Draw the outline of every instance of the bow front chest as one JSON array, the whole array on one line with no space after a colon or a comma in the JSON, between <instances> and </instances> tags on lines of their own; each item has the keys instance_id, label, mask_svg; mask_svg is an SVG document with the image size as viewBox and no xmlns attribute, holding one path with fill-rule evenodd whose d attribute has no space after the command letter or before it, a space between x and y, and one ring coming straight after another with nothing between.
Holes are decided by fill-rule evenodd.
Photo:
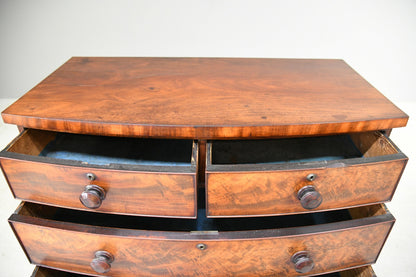
<instances>
[{"instance_id":1,"label":"bow front chest","mask_svg":"<svg viewBox=\"0 0 416 277\"><path fill-rule=\"evenodd\" d=\"M406 125L408 117L359 75L342 60L212 58L137 58L73 57L2 113L4 122L17 125L22 132L0 153L0 163L14 197L23 201L8 220L30 262L38 266L33 276L294 276L376 276L369 265L375 262L395 220L383 203L391 200L407 161L406 157L388 137L392 129Z\"/></svg>"}]
</instances>

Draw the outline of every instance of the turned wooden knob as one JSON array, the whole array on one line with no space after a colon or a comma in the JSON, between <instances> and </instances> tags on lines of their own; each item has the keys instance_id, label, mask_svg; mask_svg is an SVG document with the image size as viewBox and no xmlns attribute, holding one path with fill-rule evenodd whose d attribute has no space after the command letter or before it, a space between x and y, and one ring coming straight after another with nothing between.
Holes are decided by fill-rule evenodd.
<instances>
[{"instance_id":1,"label":"turned wooden knob","mask_svg":"<svg viewBox=\"0 0 416 277\"><path fill-rule=\"evenodd\" d=\"M81 194L79 198L81 202L85 207L93 209L99 208L101 206L102 202L105 198L106 193L104 189L99 186L95 185L87 185L84 190Z\"/></svg>"},{"instance_id":2,"label":"turned wooden knob","mask_svg":"<svg viewBox=\"0 0 416 277\"><path fill-rule=\"evenodd\" d=\"M312 270L314 266L314 262L313 261L310 257L307 251L299 251L292 256L291 260L295 267L296 272L301 273L306 273Z\"/></svg>"},{"instance_id":3,"label":"turned wooden knob","mask_svg":"<svg viewBox=\"0 0 416 277\"><path fill-rule=\"evenodd\" d=\"M107 273L111 268L111 264L114 260L114 259L113 255L106 251L96 251L95 254L95 258L91 261L90 265L92 269L98 273Z\"/></svg>"},{"instance_id":4,"label":"turned wooden knob","mask_svg":"<svg viewBox=\"0 0 416 277\"><path fill-rule=\"evenodd\" d=\"M318 207L322 202L322 197L320 193L318 192L314 186L309 185L301 188L298 192L297 196L303 208L308 209L314 209Z\"/></svg>"}]
</instances>

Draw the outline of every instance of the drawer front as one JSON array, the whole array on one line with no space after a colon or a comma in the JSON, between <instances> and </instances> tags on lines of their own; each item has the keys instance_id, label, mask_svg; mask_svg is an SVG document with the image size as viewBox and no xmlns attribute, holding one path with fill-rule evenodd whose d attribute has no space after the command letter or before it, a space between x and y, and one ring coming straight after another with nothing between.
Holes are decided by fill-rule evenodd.
<instances>
[{"instance_id":1,"label":"drawer front","mask_svg":"<svg viewBox=\"0 0 416 277\"><path fill-rule=\"evenodd\" d=\"M22 200L58 206L91 211L122 214L169 217L195 218L196 214L196 165L190 162L188 166L161 166L139 165L124 165L114 164L95 166L86 165L79 162L37 156L37 150L24 150L28 147L33 147L37 143L28 143L23 140L31 135L43 135L42 131L28 130L32 133L22 134L13 144L0 154L0 163L6 178L15 197ZM197 157L197 150L194 144L193 156ZM17 152L7 151L13 147L20 150Z\"/></svg>"},{"instance_id":2,"label":"drawer front","mask_svg":"<svg viewBox=\"0 0 416 277\"><path fill-rule=\"evenodd\" d=\"M179 232L143 231L90 226L68 223L57 223L50 220L35 219L30 216L15 215L10 218L11 224L31 262L39 265L89 274L98 274L92 268L95 259L105 251L113 259L108 259L104 276L164 276L168 275L183 276L249 276L253 274L260 276L288 276L311 275L332 272L374 263L391 228L394 220L391 216L385 214L343 222L274 230L227 232ZM307 263L312 262L314 266L308 269L300 265L301 270L307 270L302 274L296 272L293 260L294 255L303 251Z\"/></svg>"},{"instance_id":3,"label":"drawer front","mask_svg":"<svg viewBox=\"0 0 416 277\"><path fill-rule=\"evenodd\" d=\"M358 268L347 270L340 272L331 273L322 275L316 275L314 276L327 277L376 277L376 276L371 266L366 266ZM87 276L89 275L84 275L73 273L68 272L60 271L53 269L41 267L36 267L31 277L76 277Z\"/></svg>"},{"instance_id":4,"label":"drawer front","mask_svg":"<svg viewBox=\"0 0 416 277\"><path fill-rule=\"evenodd\" d=\"M190 173L184 174L119 170L115 170L67 166L10 159L3 159L1 162L5 175L16 198L24 200L60 206L100 212L159 216L186 217L195 218L196 200L196 187L195 174ZM80 200L80 196L88 185L96 185L105 190L105 198L98 208L92 209L83 205ZM86 176L91 173L95 175L95 180L90 181Z\"/></svg>"},{"instance_id":5,"label":"drawer front","mask_svg":"<svg viewBox=\"0 0 416 277\"><path fill-rule=\"evenodd\" d=\"M335 168L319 168L299 170L285 170L254 172L208 172L206 177L207 183L207 211L209 216L237 216L283 214L309 212L310 210L303 207L298 195L299 190L305 187L312 186L322 196L322 203L312 211L335 209L389 201L392 197L405 164L405 160L394 161ZM311 181L307 180L308 174L316 174L315 180Z\"/></svg>"},{"instance_id":6,"label":"drawer front","mask_svg":"<svg viewBox=\"0 0 416 277\"><path fill-rule=\"evenodd\" d=\"M407 157L392 145L385 155L373 156L334 161L325 161L271 165L248 164L234 165L213 165L210 159L210 152L207 153L208 163L207 161L206 179L207 215L211 217L275 215L327 210L352 207L390 201L407 162ZM208 144L208 149L215 146ZM387 138L382 137L383 144Z\"/></svg>"}]
</instances>

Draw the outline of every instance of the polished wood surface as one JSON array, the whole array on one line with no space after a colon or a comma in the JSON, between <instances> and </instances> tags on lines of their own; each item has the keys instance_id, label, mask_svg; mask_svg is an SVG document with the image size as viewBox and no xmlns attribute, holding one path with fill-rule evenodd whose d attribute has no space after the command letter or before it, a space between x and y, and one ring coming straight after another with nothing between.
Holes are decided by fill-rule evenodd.
<instances>
[{"instance_id":1,"label":"polished wood surface","mask_svg":"<svg viewBox=\"0 0 416 277\"><path fill-rule=\"evenodd\" d=\"M148 231L93 226L42 219L28 213L23 205L20 210L9 219L12 226L29 257L30 261L34 264L92 274L96 274L90 266L96 251L106 250L114 256L110 272L102 275L115 276L156 276L164 275L191 276L246 276L254 273L260 276L299 276L290 258L297 252L307 250L315 265L306 275L357 267L373 263L378 255L395 219L380 204L375 208L384 214L362 218L368 211L353 220L310 226L258 231L220 232L213 233L207 232L192 233L186 232ZM205 248L197 247L203 243Z\"/></svg>"},{"instance_id":2,"label":"polished wood surface","mask_svg":"<svg viewBox=\"0 0 416 277\"><path fill-rule=\"evenodd\" d=\"M332 161L284 164L261 164L240 164L226 165L212 164L210 151L214 144L207 143L206 193L207 203L207 215L211 217L275 215L337 209L390 201L393 195L407 162L408 158L394 146L390 140L377 132L355 134L353 137L357 146L363 154L363 158L358 158ZM320 200L311 207L305 207L299 195L304 189L312 186L315 193L311 200ZM311 174L316 174L312 181L307 178Z\"/></svg>"},{"instance_id":3,"label":"polished wood surface","mask_svg":"<svg viewBox=\"0 0 416 277\"><path fill-rule=\"evenodd\" d=\"M28 129L22 133L0 153L0 164L14 196L18 199L57 206L111 213L169 217L179 217L192 218L196 217L197 164L198 154L197 143L191 143L192 157L189 157L189 166L164 166L116 164L102 165L92 165L74 161L37 156L54 137L57 133L31 129Z\"/></svg>"},{"instance_id":4,"label":"polished wood surface","mask_svg":"<svg viewBox=\"0 0 416 277\"><path fill-rule=\"evenodd\" d=\"M139 171L103 169L60 165L13 159L2 157L0 162L11 189L16 198L29 201L92 211L80 202L79 197L89 183L98 185L106 191L106 197L99 208L92 210L99 212L115 213L171 217L185 217L194 218L196 214L196 171L186 173ZM98 178L91 183L86 177L86 173L94 172Z\"/></svg>"},{"instance_id":5,"label":"polished wood surface","mask_svg":"<svg viewBox=\"0 0 416 277\"><path fill-rule=\"evenodd\" d=\"M358 268L375 262L395 220L384 205L367 205L391 200L408 158L387 138L377 132L407 125L408 116L389 101L342 60L207 58L118 58L76 57L71 59L3 112L2 117L6 123L16 124L23 133L0 154L0 164L14 196L33 203L23 203L8 221L32 264L97 276L251 276L305 276L344 271L335 276L375 277L370 267ZM45 146L55 139L55 131L82 134L122 137L150 138L194 139L190 166L111 164L99 165L40 156ZM320 135L351 134L351 139L363 157L332 161L299 162L289 165L260 160L257 164L213 164L210 155L215 140L255 139L305 137L316 139ZM35 276L47 277L52 270L38 270Z\"/></svg>"},{"instance_id":6,"label":"polished wood surface","mask_svg":"<svg viewBox=\"0 0 416 277\"><path fill-rule=\"evenodd\" d=\"M46 146L49 143L55 138L57 133L40 130L29 129L27 130L22 130L21 134L14 139L5 149L5 150L9 152L19 153L27 155L38 156Z\"/></svg>"},{"instance_id":7,"label":"polished wood surface","mask_svg":"<svg viewBox=\"0 0 416 277\"><path fill-rule=\"evenodd\" d=\"M408 116L396 107L342 60L272 59L210 58L102 58L74 57L67 62L2 113L5 122L31 128L79 133L119 136L142 136L205 139L220 139L266 137L301 136L389 129L406 125Z\"/></svg>"},{"instance_id":8,"label":"polished wood surface","mask_svg":"<svg viewBox=\"0 0 416 277\"><path fill-rule=\"evenodd\" d=\"M370 265L364 267L351 269L347 270L337 273L333 273L321 275L316 275L314 276L329 277L376 277L376 276ZM86 275L82 275L74 273L65 272L47 268L41 267L36 267L31 277L75 277L88 276Z\"/></svg>"}]
</instances>

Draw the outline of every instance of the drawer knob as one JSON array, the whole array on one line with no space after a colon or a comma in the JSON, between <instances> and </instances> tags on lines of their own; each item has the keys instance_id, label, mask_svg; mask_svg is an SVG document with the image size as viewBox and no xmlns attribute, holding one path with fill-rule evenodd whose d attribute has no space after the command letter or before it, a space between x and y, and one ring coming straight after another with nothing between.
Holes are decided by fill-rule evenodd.
<instances>
[{"instance_id":1,"label":"drawer knob","mask_svg":"<svg viewBox=\"0 0 416 277\"><path fill-rule=\"evenodd\" d=\"M81 202L85 207L93 209L99 208L101 206L102 202L105 198L106 193L104 189L99 186L95 185L87 185L84 190L81 194L79 198Z\"/></svg>"},{"instance_id":2,"label":"drawer knob","mask_svg":"<svg viewBox=\"0 0 416 277\"><path fill-rule=\"evenodd\" d=\"M308 209L314 209L318 207L322 202L322 197L320 193L318 192L314 186L309 185L301 188L298 192L297 196L303 208Z\"/></svg>"},{"instance_id":3,"label":"drawer knob","mask_svg":"<svg viewBox=\"0 0 416 277\"><path fill-rule=\"evenodd\" d=\"M313 269L314 265L314 263L312 259L310 257L308 252L304 251L299 251L293 255L291 259L292 263L294 263L296 272L301 273L305 273L309 272Z\"/></svg>"},{"instance_id":4,"label":"drawer knob","mask_svg":"<svg viewBox=\"0 0 416 277\"><path fill-rule=\"evenodd\" d=\"M114 259L113 255L106 251L96 251L95 254L95 258L91 261L90 265L92 269L98 273L105 273L109 272L111 268L111 264L114 260Z\"/></svg>"}]
</instances>

